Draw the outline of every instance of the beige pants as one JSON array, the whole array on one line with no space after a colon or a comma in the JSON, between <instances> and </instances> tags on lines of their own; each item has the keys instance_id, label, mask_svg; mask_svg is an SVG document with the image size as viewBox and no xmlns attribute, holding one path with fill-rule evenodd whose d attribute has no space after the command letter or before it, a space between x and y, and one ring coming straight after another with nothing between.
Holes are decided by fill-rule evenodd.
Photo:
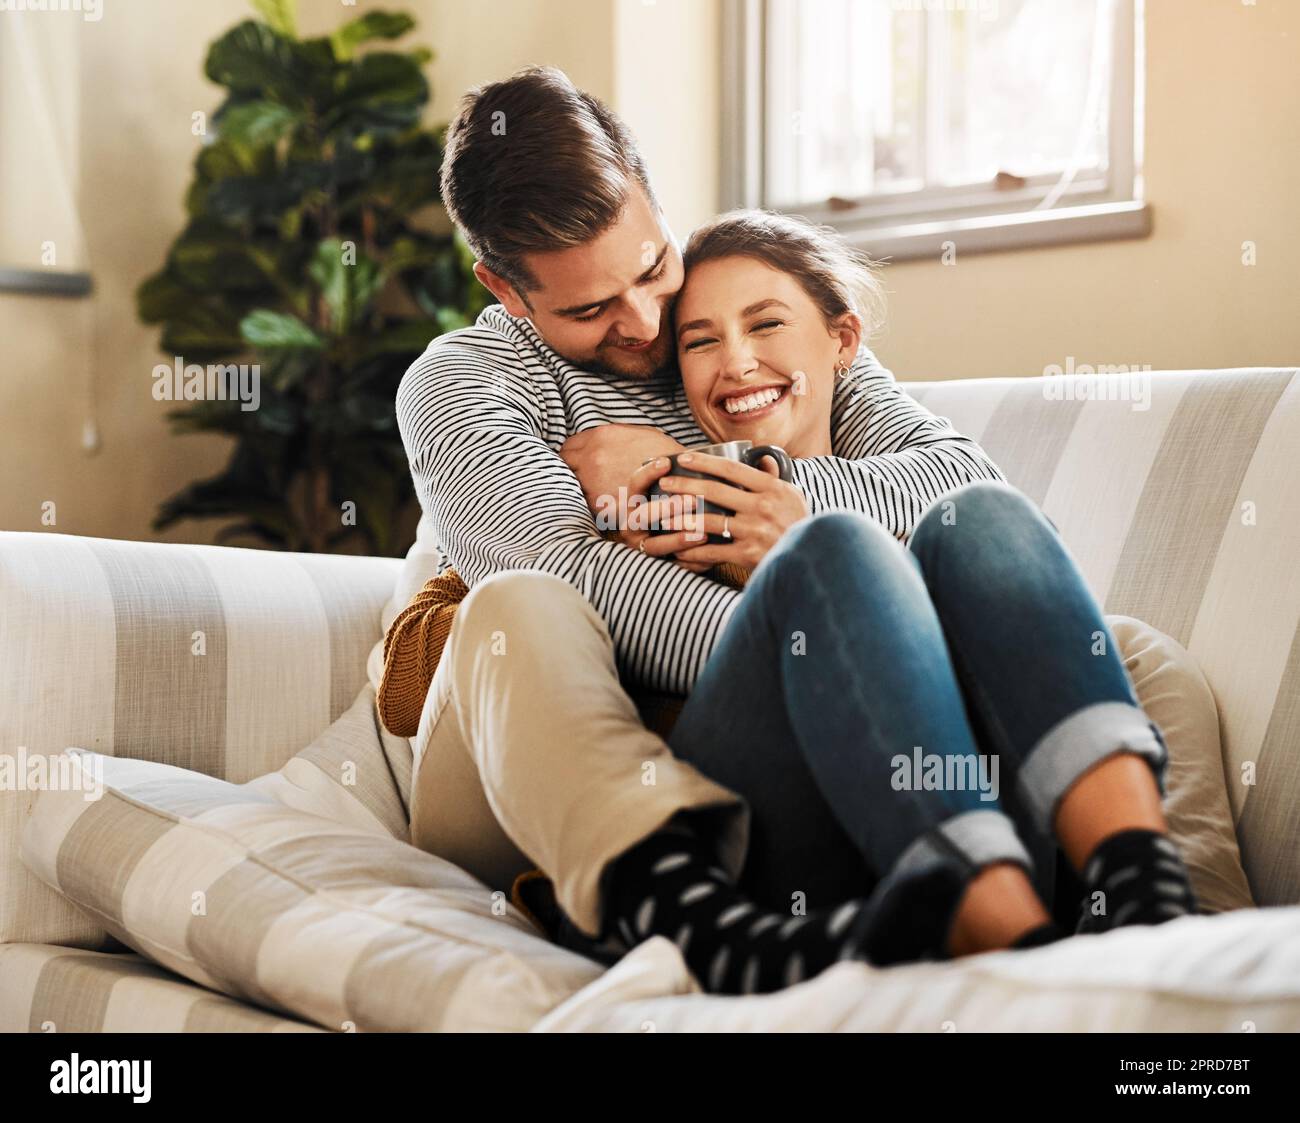
<instances>
[{"instance_id":1,"label":"beige pants","mask_svg":"<svg viewBox=\"0 0 1300 1123\"><path fill-rule=\"evenodd\" d=\"M578 591L558 577L530 571L508 571L477 584L461 604L426 700L415 742L411 832L414 845L448 859L507 896L518 873L540 867L553 882L560 907L589 937L600 935L605 874L611 862L683 809L711 809L724 870L738 879L747 847L750 813L743 799L674 757L664 740L648 730L619 680L611 637L601 617Z\"/></svg>"},{"instance_id":2,"label":"beige pants","mask_svg":"<svg viewBox=\"0 0 1300 1123\"><path fill-rule=\"evenodd\" d=\"M426 701L415 743L411 833L414 844L460 865L488 885L508 894L518 873L540 867L554 884L559 905L590 937L600 935L605 874L611 862L682 809L712 809L723 867L739 879L748 840L751 811L741 798L674 757L664 740L645 728L635 706L619 682L611 639L601 618L582 595L560 578L525 570L497 574L474 588L461 606ZM1161 729L1171 753L1164 812L1203 903L1221 908L1219 887L1227 883L1202 838L1206 822L1221 820L1219 834L1232 839L1219 750L1217 709L1197 665L1177 641L1131 617L1107 616L1140 704Z\"/></svg>"}]
</instances>

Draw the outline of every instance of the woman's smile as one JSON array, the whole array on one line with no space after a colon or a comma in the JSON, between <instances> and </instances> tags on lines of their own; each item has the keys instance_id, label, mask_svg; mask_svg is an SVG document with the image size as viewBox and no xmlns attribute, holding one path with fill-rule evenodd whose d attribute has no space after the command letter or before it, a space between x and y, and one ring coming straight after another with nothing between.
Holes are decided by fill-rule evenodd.
<instances>
[{"instance_id":1,"label":"woman's smile","mask_svg":"<svg viewBox=\"0 0 1300 1123\"><path fill-rule=\"evenodd\" d=\"M713 408L725 425L747 425L770 417L779 410L786 409L790 388L789 384L770 384L757 388L748 387L726 391L713 400Z\"/></svg>"}]
</instances>

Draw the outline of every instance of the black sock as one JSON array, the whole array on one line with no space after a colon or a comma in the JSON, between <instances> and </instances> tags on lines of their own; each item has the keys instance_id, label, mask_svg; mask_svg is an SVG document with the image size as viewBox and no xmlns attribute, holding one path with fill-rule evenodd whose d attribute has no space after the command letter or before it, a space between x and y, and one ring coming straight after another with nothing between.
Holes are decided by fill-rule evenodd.
<instances>
[{"instance_id":1,"label":"black sock","mask_svg":"<svg viewBox=\"0 0 1300 1123\"><path fill-rule=\"evenodd\" d=\"M1055 921L1050 920L1044 924L1029 930L1012 943L1011 947L1016 949L1045 945L1066 938L1067 934Z\"/></svg>"},{"instance_id":2,"label":"black sock","mask_svg":"<svg viewBox=\"0 0 1300 1123\"><path fill-rule=\"evenodd\" d=\"M1186 868L1176 847L1164 833L1142 828L1136 828L1119 832L1104 839L1085 863L1082 875L1085 890L1078 933L1094 933L1131 925L1154 925L1197 912L1197 903Z\"/></svg>"},{"instance_id":3,"label":"black sock","mask_svg":"<svg viewBox=\"0 0 1300 1123\"><path fill-rule=\"evenodd\" d=\"M747 994L775 991L812 977L841 959L867 959L859 933L866 903L860 899L800 916L762 909L741 893L719 866L715 850L680 815L620 857L614 865L606 905L607 929L619 933L630 949L654 934L664 936L678 945L690 970L707 993Z\"/></svg>"}]
</instances>

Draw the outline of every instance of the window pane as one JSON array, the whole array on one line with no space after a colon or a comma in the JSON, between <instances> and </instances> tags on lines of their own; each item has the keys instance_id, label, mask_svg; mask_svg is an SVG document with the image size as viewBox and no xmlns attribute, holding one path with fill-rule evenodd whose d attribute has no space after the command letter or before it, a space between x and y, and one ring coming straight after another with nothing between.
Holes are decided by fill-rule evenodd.
<instances>
[{"instance_id":1,"label":"window pane","mask_svg":"<svg viewBox=\"0 0 1300 1123\"><path fill-rule=\"evenodd\" d=\"M1091 0L998 0L996 20L982 19L976 10L931 15L934 24L947 24L938 35L948 42L941 74L948 79L945 119L932 182L943 185L989 181L1000 170L1025 177L1062 171L1079 145L1082 168L1101 168L1106 164L1105 132L1110 72L1109 27L1094 35L1098 15L1106 15L1107 4ZM1098 68L1089 105L1089 83L1095 38L1099 38Z\"/></svg>"},{"instance_id":2,"label":"window pane","mask_svg":"<svg viewBox=\"0 0 1300 1123\"><path fill-rule=\"evenodd\" d=\"M778 207L912 191L990 182L999 170L1023 176L1061 173L1076 157L1082 170L1105 167L1109 82L1109 27L1096 26L1112 5L1105 0L767 0L766 99L767 125L765 202Z\"/></svg>"},{"instance_id":3,"label":"window pane","mask_svg":"<svg viewBox=\"0 0 1300 1123\"><path fill-rule=\"evenodd\" d=\"M0 268L74 270L85 268L87 255L76 205L80 179L78 165L79 21L15 17L7 20L0 14L0 103L6 110L0 123L0 222Z\"/></svg>"},{"instance_id":4,"label":"window pane","mask_svg":"<svg viewBox=\"0 0 1300 1123\"><path fill-rule=\"evenodd\" d=\"M825 200L832 196L857 197L880 191L920 187L923 173L924 22L909 14L901 16L879 0L770 0L767 27L767 201L773 205Z\"/></svg>"}]
</instances>

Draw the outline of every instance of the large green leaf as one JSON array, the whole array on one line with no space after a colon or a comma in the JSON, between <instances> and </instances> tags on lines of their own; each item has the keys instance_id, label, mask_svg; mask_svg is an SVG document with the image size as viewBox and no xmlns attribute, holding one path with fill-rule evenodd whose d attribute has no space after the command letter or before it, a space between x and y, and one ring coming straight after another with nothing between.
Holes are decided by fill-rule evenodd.
<instances>
[{"instance_id":1,"label":"large green leaf","mask_svg":"<svg viewBox=\"0 0 1300 1123\"><path fill-rule=\"evenodd\" d=\"M342 208L342 197L354 191L359 191L363 197L368 197L373 191L371 184L377 173L375 153L359 149L344 140L333 147L333 158L327 165L330 188Z\"/></svg>"},{"instance_id":2,"label":"large green leaf","mask_svg":"<svg viewBox=\"0 0 1300 1123\"><path fill-rule=\"evenodd\" d=\"M240 333L245 342L255 347L270 350L288 348L318 350L323 347L323 341L305 324L295 316L267 309L260 309L250 313L240 323Z\"/></svg>"},{"instance_id":3,"label":"large green leaf","mask_svg":"<svg viewBox=\"0 0 1300 1123\"><path fill-rule=\"evenodd\" d=\"M442 150L428 133L423 133L396 145L380 160L376 160L377 168L367 182L367 189L383 198L387 206L404 214L440 199L439 179L442 160Z\"/></svg>"},{"instance_id":4,"label":"large green leaf","mask_svg":"<svg viewBox=\"0 0 1300 1123\"><path fill-rule=\"evenodd\" d=\"M297 38L297 22L296 0L252 0L253 7L268 25L287 37Z\"/></svg>"},{"instance_id":5,"label":"large green leaf","mask_svg":"<svg viewBox=\"0 0 1300 1123\"><path fill-rule=\"evenodd\" d=\"M275 143L294 128L302 119L300 114L291 108L276 102L258 99L233 106L218 116L218 126L221 136L252 148Z\"/></svg>"},{"instance_id":6,"label":"large green leaf","mask_svg":"<svg viewBox=\"0 0 1300 1123\"><path fill-rule=\"evenodd\" d=\"M436 318L440 332L447 333L465 328L470 326L471 321L463 312L456 308L443 306L438 309Z\"/></svg>"},{"instance_id":7,"label":"large green leaf","mask_svg":"<svg viewBox=\"0 0 1300 1123\"><path fill-rule=\"evenodd\" d=\"M357 45L376 39L396 39L414 27L414 21L408 14L374 11L344 24L329 36L336 60L343 62L353 59Z\"/></svg>"},{"instance_id":8,"label":"large green leaf","mask_svg":"<svg viewBox=\"0 0 1300 1123\"><path fill-rule=\"evenodd\" d=\"M345 70L337 92L335 107L323 119L327 130L341 129L351 131L367 128L383 133L399 132L417 124L429 96L428 84L414 53L373 52L359 58Z\"/></svg>"},{"instance_id":9,"label":"large green leaf","mask_svg":"<svg viewBox=\"0 0 1300 1123\"><path fill-rule=\"evenodd\" d=\"M208 360L243 351L246 345L238 329L238 323L225 307L215 308L203 300L199 294L193 294L188 307L166 317L160 342L163 354L183 356L192 361Z\"/></svg>"},{"instance_id":10,"label":"large green leaf","mask_svg":"<svg viewBox=\"0 0 1300 1123\"><path fill-rule=\"evenodd\" d=\"M239 408L241 403L231 400L201 400L190 403L183 408L168 410L168 416L174 432L216 432L236 436L243 432L247 424L247 412Z\"/></svg>"},{"instance_id":11,"label":"large green leaf","mask_svg":"<svg viewBox=\"0 0 1300 1123\"><path fill-rule=\"evenodd\" d=\"M273 290L280 284L278 246L273 243L263 245L211 221L200 219L194 221L173 245L168 259L173 274L182 285L201 292L253 290L258 291Z\"/></svg>"},{"instance_id":12,"label":"large green leaf","mask_svg":"<svg viewBox=\"0 0 1300 1123\"><path fill-rule=\"evenodd\" d=\"M308 267L308 274L319 287L330 313L331 327L335 335L345 335L365 312L384 280L378 264L354 244L345 248L343 239L329 238L320 242Z\"/></svg>"},{"instance_id":13,"label":"large green leaf","mask_svg":"<svg viewBox=\"0 0 1300 1123\"><path fill-rule=\"evenodd\" d=\"M341 103L358 102L407 102L427 99L429 91L427 82L416 59L409 53L382 51L375 51L360 57L344 70L338 88L338 99Z\"/></svg>"},{"instance_id":14,"label":"large green leaf","mask_svg":"<svg viewBox=\"0 0 1300 1123\"><path fill-rule=\"evenodd\" d=\"M213 181L260 174L271 170L271 166L264 161L262 155L253 147L231 137L221 135L201 148L195 160L196 175L203 181Z\"/></svg>"},{"instance_id":15,"label":"large green leaf","mask_svg":"<svg viewBox=\"0 0 1300 1123\"><path fill-rule=\"evenodd\" d=\"M291 165L276 175L234 177L214 183L205 195L207 208L214 217L231 226L242 226L251 222L268 227L276 227L286 211L301 205L308 196L327 187L330 182L331 170L328 165Z\"/></svg>"},{"instance_id":16,"label":"large green leaf","mask_svg":"<svg viewBox=\"0 0 1300 1123\"><path fill-rule=\"evenodd\" d=\"M269 95L287 104L297 106L306 103L319 80L308 59L293 40L264 23L250 20L238 25L211 45L205 64L205 74L212 81L240 94Z\"/></svg>"},{"instance_id":17,"label":"large green leaf","mask_svg":"<svg viewBox=\"0 0 1300 1123\"><path fill-rule=\"evenodd\" d=\"M192 217L201 217L211 210L211 197L214 190L224 191L221 185L229 181L258 180L274 170L274 151L269 147L256 148L230 138L217 137L201 149L195 161L195 177L186 194L186 209Z\"/></svg>"},{"instance_id":18,"label":"large green leaf","mask_svg":"<svg viewBox=\"0 0 1300 1123\"><path fill-rule=\"evenodd\" d=\"M276 225L278 235L284 242L294 242L299 238L306 211L306 204L299 204L283 211Z\"/></svg>"},{"instance_id":19,"label":"large green leaf","mask_svg":"<svg viewBox=\"0 0 1300 1123\"><path fill-rule=\"evenodd\" d=\"M244 227L251 223L266 225L278 224L280 216L302 202L302 193L285 180L271 177L240 177L223 180L209 185L191 195L191 213L198 215L206 212L231 227Z\"/></svg>"},{"instance_id":20,"label":"large green leaf","mask_svg":"<svg viewBox=\"0 0 1300 1123\"><path fill-rule=\"evenodd\" d=\"M265 349L261 366L264 382L277 392L285 393L300 385L319 366L319 355L317 351L292 348Z\"/></svg>"},{"instance_id":21,"label":"large green leaf","mask_svg":"<svg viewBox=\"0 0 1300 1123\"><path fill-rule=\"evenodd\" d=\"M395 409L393 400L387 396L369 395L361 393L356 393L349 396L340 406L337 411L340 428L350 432L386 432L393 427Z\"/></svg>"},{"instance_id":22,"label":"large green leaf","mask_svg":"<svg viewBox=\"0 0 1300 1123\"><path fill-rule=\"evenodd\" d=\"M303 427L304 419L302 409L298 402L286 396L267 395L260 404L258 410L252 412L252 416L257 428L265 433L280 436L288 436L296 433Z\"/></svg>"},{"instance_id":23,"label":"large green leaf","mask_svg":"<svg viewBox=\"0 0 1300 1123\"><path fill-rule=\"evenodd\" d=\"M171 318L183 315L193 304L195 299L194 293L180 284L172 273L165 267L139 285L136 292L137 315L145 323L159 323Z\"/></svg>"}]
</instances>

